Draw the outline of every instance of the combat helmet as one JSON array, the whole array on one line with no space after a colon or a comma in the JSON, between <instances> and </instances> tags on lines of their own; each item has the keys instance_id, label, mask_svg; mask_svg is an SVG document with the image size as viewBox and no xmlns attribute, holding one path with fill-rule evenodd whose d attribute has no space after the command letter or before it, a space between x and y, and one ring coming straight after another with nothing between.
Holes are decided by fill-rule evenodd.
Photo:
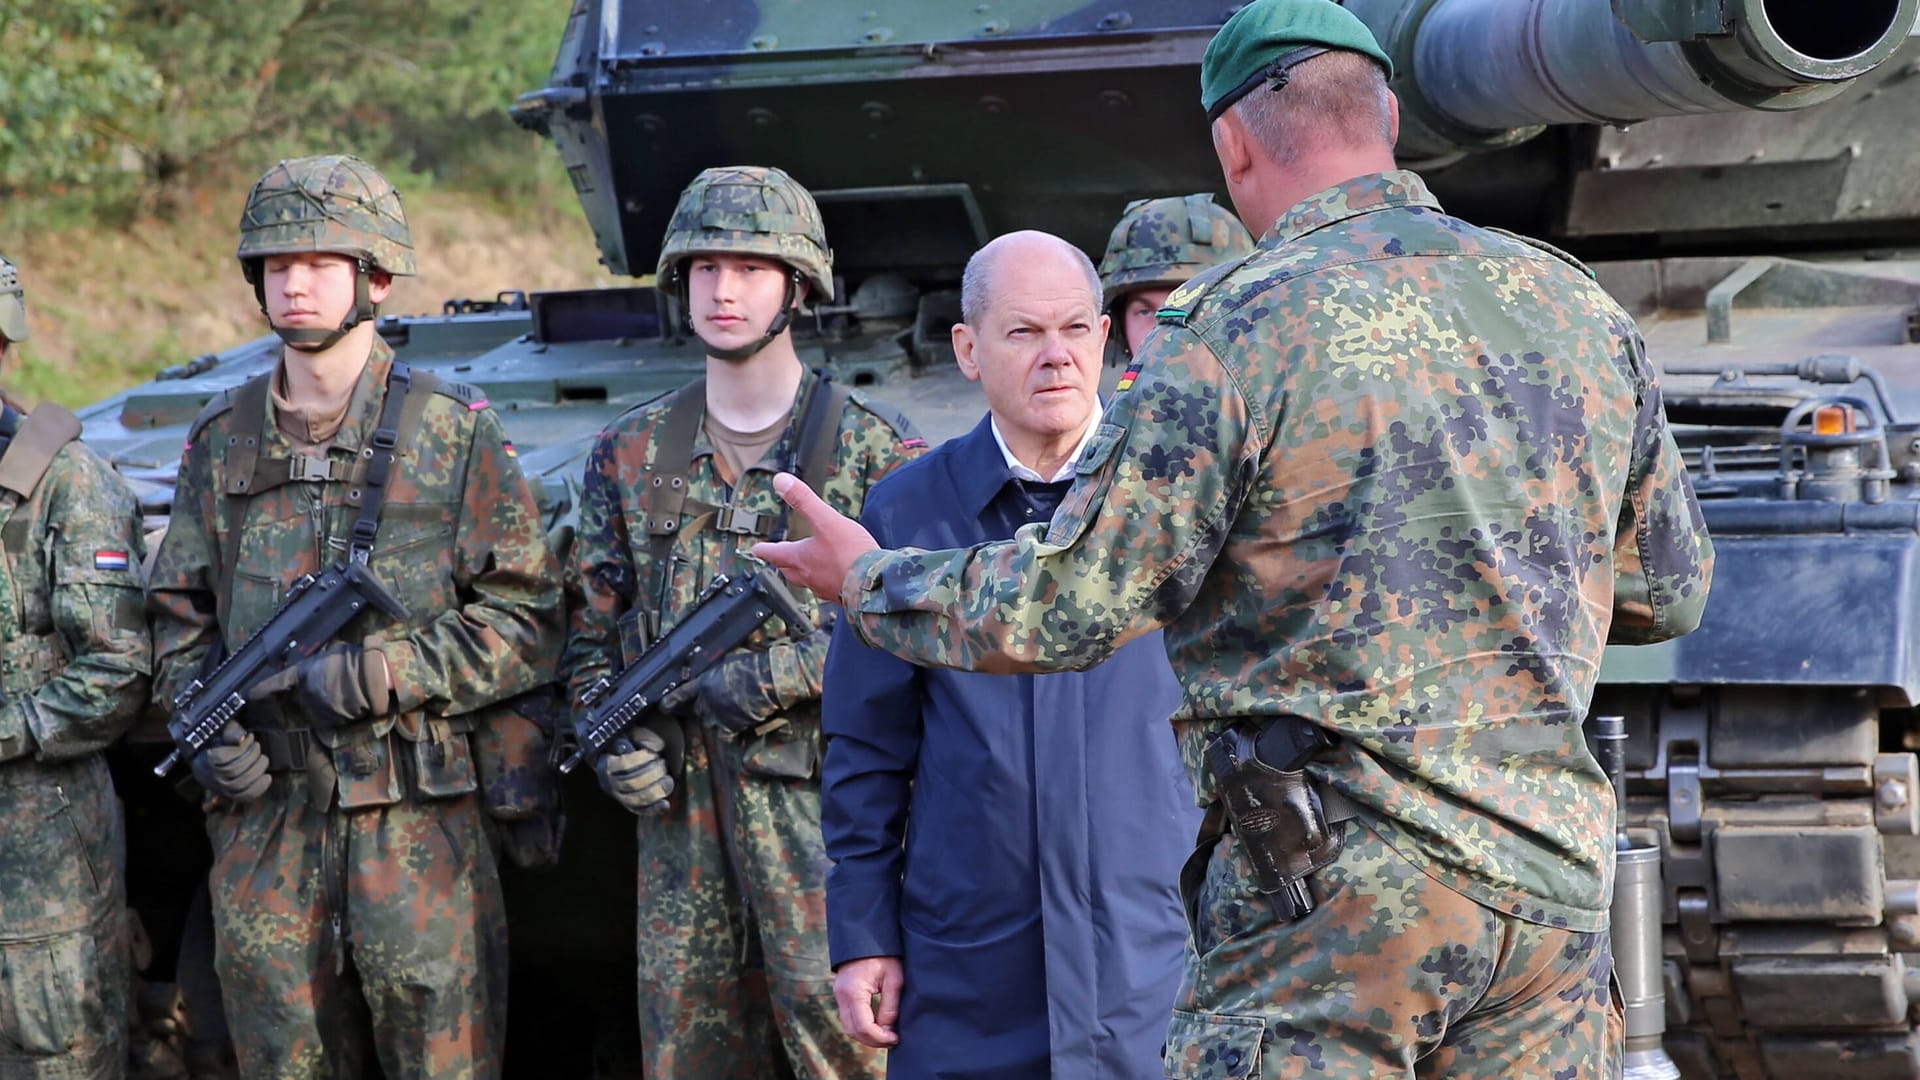
<instances>
[{"instance_id":1,"label":"combat helmet","mask_svg":"<svg viewBox=\"0 0 1920 1080\"><path fill-rule=\"evenodd\" d=\"M1177 287L1208 266L1250 253L1254 241L1240 221L1226 209L1214 204L1210 192L1185 196L1138 200L1129 204L1113 230L1099 268L1103 293L1102 308L1110 311L1123 294L1142 289Z\"/></svg>"},{"instance_id":2,"label":"combat helmet","mask_svg":"<svg viewBox=\"0 0 1920 1080\"><path fill-rule=\"evenodd\" d=\"M0 254L0 338L6 343L16 343L26 340L28 336L23 288L20 283L17 266Z\"/></svg>"},{"instance_id":3,"label":"combat helmet","mask_svg":"<svg viewBox=\"0 0 1920 1080\"><path fill-rule=\"evenodd\" d=\"M401 277L417 273L411 237L398 192L381 173L365 161L349 155L323 155L280 161L266 171L250 190L241 219L237 258L265 313L263 262L267 256L319 252L350 256L358 261L355 308L336 330L273 328L292 347L314 350L328 348L352 328L376 313L368 293L367 271L378 270Z\"/></svg>"},{"instance_id":4,"label":"combat helmet","mask_svg":"<svg viewBox=\"0 0 1920 1080\"><path fill-rule=\"evenodd\" d=\"M833 300L832 251L828 246L819 207L807 189L782 170L774 167L729 166L704 169L683 191L669 221L657 267L657 278L662 286L677 291L685 309L687 296L685 263L696 254L750 255L780 261L790 270L784 307L760 341L733 349L708 351L721 359L743 359L760 351L787 328L798 300L798 282L806 280L820 300Z\"/></svg>"}]
</instances>

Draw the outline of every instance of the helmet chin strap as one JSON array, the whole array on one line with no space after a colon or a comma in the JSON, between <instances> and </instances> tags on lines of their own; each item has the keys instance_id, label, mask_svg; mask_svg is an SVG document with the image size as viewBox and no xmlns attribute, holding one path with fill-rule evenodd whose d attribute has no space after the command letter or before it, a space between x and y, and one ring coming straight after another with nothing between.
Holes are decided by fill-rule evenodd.
<instances>
[{"instance_id":1,"label":"helmet chin strap","mask_svg":"<svg viewBox=\"0 0 1920 1080\"><path fill-rule=\"evenodd\" d=\"M274 323L265 303L263 266L256 261L253 275L256 298L274 333L281 338L287 347L304 352L320 352L332 347L358 325L374 317L376 310L369 293L369 268L365 260L356 260L354 307L337 328L331 330L307 327L283 327Z\"/></svg>"},{"instance_id":2,"label":"helmet chin strap","mask_svg":"<svg viewBox=\"0 0 1920 1080\"><path fill-rule=\"evenodd\" d=\"M789 326L798 301L798 289L801 276L799 271L793 270L789 273L781 311L771 322L764 334L756 340L744 345L726 348L717 347L701 339L708 356L725 361L743 361L757 354L773 342ZM683 309L691 320L690 287L682 276L682 293Z\"/></svg>"}]
</instances>

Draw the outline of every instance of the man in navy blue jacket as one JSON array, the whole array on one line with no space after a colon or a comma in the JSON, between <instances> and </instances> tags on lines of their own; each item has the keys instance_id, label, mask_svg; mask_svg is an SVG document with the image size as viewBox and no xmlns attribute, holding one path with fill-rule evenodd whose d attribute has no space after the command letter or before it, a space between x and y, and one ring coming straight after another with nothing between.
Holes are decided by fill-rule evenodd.
<instances>
[{"instance_id":1,"label":"man in navy blue jacket","mask_svg":"<svg viewBox=\"0 0 1920 1080\"><path fill-rule=\"evenodd\" d=\"M1128 645L1102 666L1079 674L997 676L921 668L869 648L845 631L831 644L824 689L823 832L833 865L827 887L829 935L842 1026L867 1045L890 1047L889 1078L1161 1077L1160 1053L1187 941L1176 884L1199 817L1166 720L1181 700L1157 633ZM991 412L972 432L901 468L870 492L862 520L884 547L950 548L1009 537L1022 525L1047 522L1074 477L1075 462L1099 422L1097 390L1108 323L1094 266L1082 252L1054 236L1027 231L998 238L973 256L962 283L963 322L952 329L958 365L984 389Z\"/></svg>"}]
</instances>

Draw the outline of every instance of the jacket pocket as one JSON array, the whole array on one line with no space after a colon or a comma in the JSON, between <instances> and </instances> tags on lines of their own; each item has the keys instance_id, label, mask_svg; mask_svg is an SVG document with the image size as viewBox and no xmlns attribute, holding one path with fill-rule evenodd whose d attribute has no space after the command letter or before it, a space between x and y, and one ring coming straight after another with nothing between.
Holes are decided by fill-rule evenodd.
<instances>
[{"instance_id":1,"label":"jacket pocket","mask_svg":"<svg viewBox=\"0 0 1920 1080\"><path fill-rule=\"evenodd\" d=\"M0 945L0 1051L12 1056L53 1056L67 1053L92 1031L105 1032L104 1017L89 1014L99 1010L89 999L99 996L91 976L96 966L95 945L91 933L83 931L37 941Z\"/></svg>"},{"instance_id":2,"label":"jacket pocket","mask_svg":"<svg viewBox=\"0 0 1920 1080\"><path fill-rule=\"evenodd\" d=\"M454 730L447 720L426 720L420 740L404 740L411 750L416 793L423 800L448 799L471 793L479 787L468 735L465 730Z\"/></svg>"},{"instance_id":3,"label":"jacket pocket","mask_svg":"<svg viewBox=\"0 0 1920 1080\"><path fill-rule=\"evenodd\" d=\"M341 732L319 732L322 743L331 749L340 807L348 810L392 805L401 801L402 791L398 771L395 767L392 733L395 718L387 717L368 725L360 725Z\"/></svg>"},{"instance_id":4,"label":"jacket pocket","mask_svg":"<svg viewBox=\"0 0 1920 1080\"><path fill-rule=\"evenodd\" d=\"M1175 1010L1169 1026L1163 1053L1163 1070L1168 1080L1242 1080L1257 1074L1264 1030L1264 1019L1260 1017Z\"/></svg>"},{"instance_id":5,"label":"jacket pocket","mask_svg":"<svg viewBox=\"0 0 1920 1080\"><path fill-rule=\"evenodd\" d=\"M817 777L820 763L820 732L818 720L793 720L748 741L743 752L742 770L749 775L790 780L809 780Z\"/></svg>"}]
</instances>

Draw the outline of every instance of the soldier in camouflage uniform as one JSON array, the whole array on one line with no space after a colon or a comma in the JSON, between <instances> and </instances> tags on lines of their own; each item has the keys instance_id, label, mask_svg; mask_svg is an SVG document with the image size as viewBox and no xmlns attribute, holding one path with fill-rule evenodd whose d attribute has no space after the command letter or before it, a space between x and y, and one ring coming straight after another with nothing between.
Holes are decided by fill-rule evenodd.
<instances>
[{"instance_id":1,"label":"soldier in camouflage uniform","mask_svg":"<svg viewBox=\"0 0 1920 1080\"><path fill-rule=\"evenodd\" d=\"M925 447L900 416L805 369L795 352L789 323L805 297L834 298L831 256L813 197L780 169L730 167L705 170L683 193L668 227L657 273L663 288L676 288L708 356L706 378L626 414L603 432L588 462L579 526L569 569L571 628L564 662L574 695L637 656L644 643L668 629L715 575L752 572L740 551L760 539L787 535L787 519L770 484L776 471L803 468L837 509L857 515L872 484ZM781 1045L795 1073L804 1077L879 1076L882 1056L841 1032L832 991L824 907L825 854L820 829L820 690L832 609L813 607L817 629L802 636L772 621L696 683L667 699L685 754L673 754L657 732L636 728L634 754L611 754L599 763L602 786L639 816L639 974L645 1071L649 1077L753 1078L772 1074Z\"/></svg>"},{"instance_id":2,"label":"soldier in camouflage uniform","mask_svg":"<svg viewBox=\"0 0 1920 1080\"><path fill-rule=\"evenodd\" d=\"M1110 339L1122 346L1114 350L1128 360L1137 354L1171 291L1208 267L1250 253L1254 241L1234 214L1215 204L1210 193L1135 201L1129 204L1112 232L1099 267L1105 310L1121 333Z\"/></svg>"},{"instance_id":3,"label":"soldier in camouflage uniform","mask_svg":"<svg viewBox=\"0 0 1920 1080\"><path fill-rule=\"evenodd\" d=\"M1173 293L1052 523L968 552L884 552L788 480L781 491L814 521L814 541L759 549L805 585L840 595L861 639L917 662L1002 672L1084 667L1160 625L1186 700L1175 726L1209 824L1182 880L1194 950L1163 1051L1168 1077L1443 1076L1604 1077L1616 1067L1619 1032L1608 999L1613 800L1580 730L1606 643L1662 641L1696 626L1706 600L1712 553L1641 339L1630 319L1568 255L1446 216L1416 175L1395 169L1390 149L1398 115L1384 79L1389 63L1363 25L1333 0L1255 0L1224 25L1203 59L1204 102L1234 204L1264 238L1251 255L1206 272ZM1227 831L1221 798L1282 794L1263 802L1269 828Z\"/></svg>"},{"instance_id":4,"label":"soldier in camouflage uniform","mask_svg":"<svg viewBox=\"0 0 1920 1080\"><path fill-rule=\"evenodd\" d=\"M75 1080L123 1075L129 978L117 800L102 751L130 725L146 698L151 653L141 612L138 570L143 556L139 512L130 488L108 464L77 440L81 425L65 408L45 403L24 416L10 401L0 407L0 1080ZM0 363L28 336L23 294L14 265L0 256Z\"/></svg>"},{"instance_id":5,"label":"soldier in camouflage uniform","mask_svg":"<svg viewBox=\"0 0 1920 1080\"><path fill-rule=\"evenodd\" d=\"M249 1077L358 1077L375 1062L388 1079L497 1076L504 1034L506 942L500 887L476 789L476 710L551 680L561 634L559 573L545 545L532 494L498 420L475 390L407 368L376 335L372 319L395 274L413 274L415 257L397 192L365 161L336 155L279 162L248 194L237 256L285 350L274 369L214 399L190 429L170 528L158 554L148 592L162 700L173 700L217 649L234 650L270 617L295 579L343 559L362 560L407 609L404 619L369 610L324 648L253 690L244 720L191 762L206 789L217 966L242 1073Z\"/></svg>"}]
</instances>

